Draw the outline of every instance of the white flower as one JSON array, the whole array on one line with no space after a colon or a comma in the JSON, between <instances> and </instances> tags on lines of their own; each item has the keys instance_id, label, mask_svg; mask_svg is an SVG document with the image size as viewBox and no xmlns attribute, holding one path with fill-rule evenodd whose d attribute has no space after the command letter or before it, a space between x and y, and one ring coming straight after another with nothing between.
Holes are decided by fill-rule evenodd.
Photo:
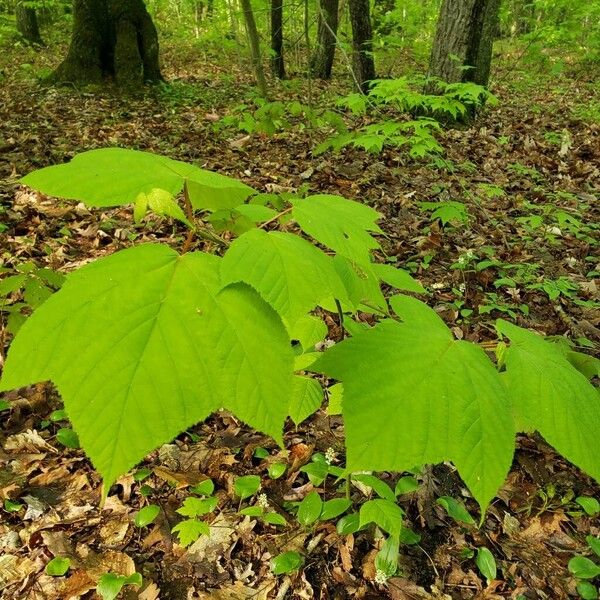
<instances>
[{"instance_id":1,"label":"white flower","mask_svg":"<svg viewBox=\"0 0 600 600\"><path fill-rule=\"evenodd\" d=\"M445 284L440 282L436 283L433 283L431 286L432 289L436 290L443 289L445 286Z\"/></svg>"},{"instance_id":2,"label":"white flower","mask_svg":"<svg viewBox=\"0 0 600 600\"><path fill-rule=\"evenodd\" d=\"M387 583L388 578L387 574L383 571L379 569L377 569L375 577L375 581L377 584L384 585Z\"/></svg>"},{"instance_id":3,"label":"white flower","mask_svg":"<svg viewBox=\"0 0 600 600\"><path fill-rule=\"evenodd\" d=\"M466 284L464 283L460 283L462 284L459 284L458 288L461 293L465 293L466 289Z\"/></svg>"},{"instance_id":4,"label":"white flower","mask_svg":"<svg viewBox=\"0 0 600 600\"><path fill-rule=\"evenodd\" d=\"M330 466L336 459L336 454L335 450L331 447L328 447L325 453L325 460Z\"/></svg>"},{"instance_id":5,"label":"white flower","mask_svg":"<svg viewBox=\"0 0 600 600\"><path fill-rule=\"evenodd\" d=\"M258 495L257 500L257 505L265 509L269 508L269 504L268 499L266 494L262 493Z\"/></svg>"}]
</instances>

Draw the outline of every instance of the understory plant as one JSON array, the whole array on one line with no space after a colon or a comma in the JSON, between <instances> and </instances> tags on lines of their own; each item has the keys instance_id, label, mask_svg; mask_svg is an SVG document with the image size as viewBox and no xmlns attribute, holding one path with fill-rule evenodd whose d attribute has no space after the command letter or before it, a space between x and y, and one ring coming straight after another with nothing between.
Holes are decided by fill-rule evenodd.
<instances>
[{"instance_id":1,"label":"understory plant","mask_svg":"<svg viewBox=\"0 0 600 600\"><path fill-rule=\"evenodd\" d=\"M324 396L322 381L334 382L336 404L341 407L345 428L346 472L409 471L417 465L451 461L483 511L503 483L513 459L515 433L537 431L565 457L600 481L600 457L596 451L600 430L600 402L589 369L577 370L587 357L503 319L495 323L499 338L494 358L477 344L457 339L434 310L410 293L425 297L427 291L404 270L375 262L379 214L367 205L328 194L281 198L258 193L243 182L181 162L144 152L110 148L81 153L66 164L38 170L23 178L23 183L47 195L84 202L94 207L133 205L135 218L141 221L148 210L179 220L189 232L178 250L161 243L143 243L99 259L67 275L65 283L27 318L10 346L0 386L3 391L50 379L57 387L82 446L104 481L104 496L114 481L156 448L222 408L282 444L286 418L299 423L321 407ZM326 313L339 320L347 339L324 341L328 336ZM373 314L377 323L372 327L357 318L358 312ZM395 545L401 524L386 524ZM403 293L384 297L382 283ZM220 232L211 227L219 213ZM360 514L365 523L373 516Z\"/></svg>"},{"instance_id":2,"label":"understory plant","mask_svg":"<svg viewBox=\"0 0 600 600\"><path fill-rule=\"evenodd\" d=\"M415 76L374 81L367 95L353 93L340 100L337 105L358 117L369 116L371 122L349 131L340 131L317 146L314 152L319 154L329 150L338 151L347 146L357 147L376 154L381 152L385 146L405 149L411 158L429 158L442 166L444 150L436 137L443 125L466 119L486 103L495 104L496 98L484 87L470 82L449 84L438 79Z\"/></svg>"}]
</instances>

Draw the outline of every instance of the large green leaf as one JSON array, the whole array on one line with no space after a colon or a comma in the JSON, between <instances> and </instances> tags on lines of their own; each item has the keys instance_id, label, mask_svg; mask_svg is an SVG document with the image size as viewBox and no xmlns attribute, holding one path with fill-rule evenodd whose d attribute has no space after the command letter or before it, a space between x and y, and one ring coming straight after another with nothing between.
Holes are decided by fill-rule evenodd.
<instances>
[{"instance_id":1,"label":"large green leaf","mask_svg":"<svg viewBox=\"0 0 600 600\"><path fill-rule=\"evenodd\" d=\"M78 154L69 163L44 168L33 172L23 178L21 182L50 196L82 201L91 206L106 207L134 203L140 194L151 194L155 190L163 190L174 196L180 192L187 181L190 198L195 210L206 209L212 210L236 207L255 192L252 188L234 179L186 163L150 153L118 148L103 148Z\"/></svg>"},{"instance_id":2,"label":"large green leaf","mask_svg":"<svg viewBox=\"0 0 600 600\"><path fill-rule=\"evenodd\" d=\"M0 389L9 389L44 380L52 380L59 389L72 422L89 457L109 484L152 450L221 407L229 409L246 422L280 440L292 383L293 356L285 329L276 313L249 287L241 283L221 289L218 258L200 252L181 256L166 246L149 244L122 251L86 266L69 276L64 286L27 320L10 348Z\"/></svg>"},{"instance_id":3,"label":"large green leaf","mask_svg":"<svg viewBox=\"0 0 600 600\"><path fill-rule=\"evenodd\" d=\"M504 387L493 365L480 348L468 342L454 340L450 331L434 311L416 299L396 295L390 303L404 323L388 320L326 351L320 360L310 368L340 380L344 386L343 414L346 428L348 468L352 470L408 470L416 465L451 460L481 506L485 508L504 480L511 463L514 446L514 427Z\"/></svg>"},{"instance_id":4,"label":"large green leaf","mask_svg":"<svg viewBox=\"0 0 600 600\"><path fill-rule=\"evenodd\" d=\"M379 243L371 236L370 232L382 233L376 222L381 216L377 211L363 204L333 195L315 195L292 201L293 206L292 215L303 231L325 246L334 250L339 254L352 260L364 263L370 263L370 251L379 247Z\"/></svg>"},{"instance_id":5,"label":"large green leaf","mask_svg":"<svg viewBox=\"0 0 600 600\"><path fill-rule=\"evenodd\" d=\"M499 332L509 338L511 343L505 354L506 372L505 376L508 390L520 423L529 431L536 430L565 457L600 482L600 456L597 450L597 444L600 439L600 396L596 388L569 361L560 347L544 340L541 336L500 319L496 324Z\"/></svg>"},{"instance_id":6,"label":"large green leaf","mask_svg":"<svg viewBox=\"0 0 600 600\"><path fill-rule=\"evenodd\" d=\"M237 239L226 252L221 265L221 272L224 284L242 281L254 287L277 311L289 327L293 327L295 323L318 305L320 301L330 297L341 299L345 296L345 289L336 272L331 258L305 240L293 234L280 232L266 232L258 228L244 234Z\"/></svg>"}]
</instances>

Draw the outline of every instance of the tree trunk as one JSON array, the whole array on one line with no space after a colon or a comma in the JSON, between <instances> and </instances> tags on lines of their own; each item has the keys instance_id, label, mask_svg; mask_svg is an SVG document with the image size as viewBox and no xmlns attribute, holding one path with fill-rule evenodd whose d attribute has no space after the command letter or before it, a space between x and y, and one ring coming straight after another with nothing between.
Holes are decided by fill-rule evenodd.
<instances>
[{"instance_id":1,"label":"tree trunk","mask_svg":"<svg viewBox=\"0 0 600 600\"><path fill-rule=\"evenodd\" d=\"M441 9L430 60L429 75L451 83L468 81L487 86L489 80L494 34L497 23L500 0L444 0Z\"/></svg>"},{"instance_id":2,"label":"tree trunk","mask_svg":"<svg viewBox=\"0 0 600 600\"><path fill-rule=\"evenodd\" d=\"M370 4L369 0L349 0L349 11L352 30L353 44L353 67L354 75L357 85L363 93L367 93L369 88L369 82L375 79L375 68L372 49L372 29L370 15Z\"/></svg>"},{"instance_id":3,"label":"tree trunk","mask_svg":"<svg viewBox=\"0 0 600 600\"><path fill-rule=\"evenodd\" d=\"M271 0L271 9L270 13L271 19L271 48L272 52L271 61L271 67L273 75L280 79L285 79L285 69L283 53L283 0Z\"/></svg>"},{"instance_id":4,"label":"tree trunk","mask_svg":"<svg viewBox=\"0 0 600 600\"><path fill-rule=\"evenodd\" d=\"M246 28L250 45L252 61L256 80L259 91L262 97L267 98L268 94L267 86L260 51L260 41L255 19L250 0L241 0L241 4L244 16Z\"/></svg>"},{"instance_id":5,"label":"tree trunk","mask_svg":"<svg viewBox=\"0 0 600 600\"><path fill-rule=\"evenodd\" d=\"M333 65L337 39L339 0L320 0L319 5L319 14L318 21L317 42L315 50L311 58L310 65L311 72L314 77L326 80L330 79Z\"/></svg>"},{"instance_id":6,"label":"tree trunk","mask_svg":"<svg viewBox=\"0 0 600 600\"><path fill-rule=\"evenodd\" d=\"M157 32L153 22L142 0L74 0L73 11L73 30L68 55L50 78L54 81L81 84L98 83L108 76L114 77L119 85L127 87L139 87L145 82L158 82L163 80L159 66L159 49Z\"/></svg>"},{"instance_id":7,"label":"tree trunk","mask_svg":"<svg viewBox=\"0 0 600 600\"><path fill-rule=\"evenodd\" d=\"M15 11L16 19L16 26L19 33L26 42L36 45L44 45L43 41L40 34L36 10L35 8L27 5L27 3L21 0L22 1L17 2Z\"/></svg>"}]
</instances>

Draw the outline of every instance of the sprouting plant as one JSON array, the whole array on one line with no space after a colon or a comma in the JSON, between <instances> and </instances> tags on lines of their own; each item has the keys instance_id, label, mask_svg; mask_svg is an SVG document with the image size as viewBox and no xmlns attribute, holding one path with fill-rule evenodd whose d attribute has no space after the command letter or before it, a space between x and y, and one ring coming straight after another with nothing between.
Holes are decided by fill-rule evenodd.
<instances>
[{"instance_id":1,"label":"sprouting plant","mask_svg":"<svg viewBox=\"0 0 600 600\"><path fill-rule=\"evenodd\" d=\"M469 220L469 214L467 208L464 203L453 201L446 201L442 202L419 202L418 205L421 210L431 213L430 216L431 220L439 219L443 226L450 224L466 224Z\"/></svg>"},{"instance_id":2,"label":"sprouting plant","mask_svg":"<svg viewBox=\"0 0 600 600\"><path fill-rule=\"evenodd\" d=\"M321 382L329 378L330 404L342 410L345 432L345 468L329 463L325 456L302 467L311 480L338 479L368 486L376 493L355 512L340 516L337 526L342 532L374 523L389 536L402 535L401 509L386 487L364 477L378 471L405 472L422 463L452 462L483 512L506 477L513 458L516 431L536 431L586 473L600 480L600 458L593 450L600 435L600 405L583 353L568 350L508 321L498 320L497 363L478 344L458 339L434 310L412 295L426 292L406 271L373 261L373 252L379 249L378 213L369 206L337 196L321 194L284 199L278 209L257 214L251 201L257 191L237 180L150 153L105 148L77 155L70 163L35 171L22 182L51 196L80 200L91 206L138 206L155 197L183 202L185 240L178 251L164 244L139 244L93 262L69 274L63 286L35 310L16 335L9 350L0 385L3 391L50 379L57 387L81 445L104 480L104 497L117 477L139 463L148 453L223 407L283 445L283 428L288 415L296 424L321 407L324 395ZM217 497L205 490L187 498L179 511L186 518L176 531L189 543L209 528L203 517L217 508ZM221 237L209 221L212 214L227 210L253 215L245 232ZM323 314L350 334L339 342L328 340ZM238 482L240 503L258 493L257 479ZM304 512L308 526L317 513L317 499ZM371 314L372 324L360 323L358 313ZM385 297L383 283L401 292ZM263 498L253 504L268 512ZM322 519L325 501L316 519ZM550 404L556 411L541 410Z\"/></svg>"},{"instance_id":3,"label":"sprouting plant","mask_svg":"<svg viewBox=\"0 0 600 600\"><path fill-rule=\"evenodd\" d=\"M471 111L487 102L493 103L495 99L484 87L471 83L461 83L447 84L438 80L431 81L415 77L374 81L367 97L354 93L338 101L338 106L347 109L355 116L362 116L370 111L376 113L376 122L359 127L351 131L340 131L317 146L313 153L320 154L329 150L338 151L347 146L357 147L376 154L381 152L385 147L406 148L410 157L414 159L428 158L439 167L449 167L448 163L442 159L444 150L435 135L441 130L441 121L454 121L468 115ZM439 93L427 94L422 91L425 84L434 85ZM412 115L410 119L398 118L404 114Z\"/></svg>"},{"instance_id":4,"label":"sprouting plant","mask_svg":"<svg viewBox=\"0 0 600 600\"><path fill-rule=\"evenodd\" d=\"M543 279L541 282L528 284L526 287L530 290L543 290L551 301L555 300L562 296L568 298L575 298L579 290L578 284L568 279L567 277L562 276L554 280L550 279Z\"/></svg>"},{"instance_id":5,"label":"sprouting plant","mask_svg":"<svg viewBox=\"0 0 600 600\"><path fill-rule=\"evenodd\" d=\"M570 559L568 564L568 568L571 574L578 579L577 591L582 599L586 600L593 600L598 598L598 587L593 583L600 575L600 567L597 562L583 555L578 555ZM587 535L586 541L590 549L596 557L600 557L600 539L591 535Z\"/></svg>"}]
</instances>

